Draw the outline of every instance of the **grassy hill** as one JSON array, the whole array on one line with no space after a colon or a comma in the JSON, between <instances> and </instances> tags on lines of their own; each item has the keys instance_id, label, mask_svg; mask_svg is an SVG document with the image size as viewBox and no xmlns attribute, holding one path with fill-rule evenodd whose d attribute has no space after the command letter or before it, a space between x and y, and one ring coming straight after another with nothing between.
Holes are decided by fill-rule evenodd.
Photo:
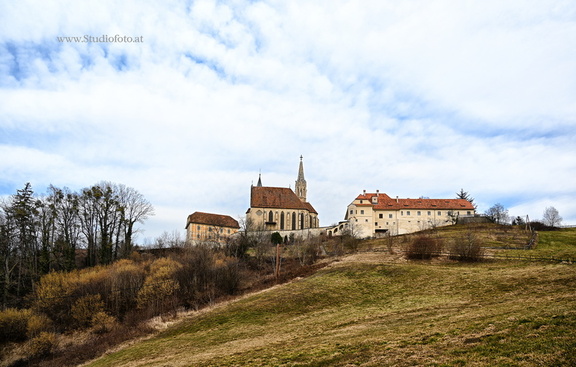
<instances>
[{"instance_id":1,"label":"grassy hill","mask_svg":"<svg viewBox=\"0 0 576 367\"><path fill-rule=\"evenodd\" d=\"M395 255L384 251L370 251L344 257L307 278L296 280L189 317L152 337L91 362L89 366L399 366L419 365L442 366L576 366L576 266L562 263L494 260L477 263L461 263L440 259L429 261L407 261L398 253L403 239L398 238L394 245ZM558 232L541 232L538 248L522 252L534 254L561 252L568 257L576 254L576 230L565 230ZM373 249L387 248L383 240L362 244Z\"/></svg>"}]
</instances>

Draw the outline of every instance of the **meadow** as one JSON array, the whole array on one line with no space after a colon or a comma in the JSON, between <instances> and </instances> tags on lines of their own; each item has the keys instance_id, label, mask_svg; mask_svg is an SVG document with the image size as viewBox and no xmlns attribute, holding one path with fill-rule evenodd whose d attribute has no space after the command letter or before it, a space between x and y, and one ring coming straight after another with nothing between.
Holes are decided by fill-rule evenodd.
<instances>
[{"instance_id":1,"label":"meadow","mask_svg":"<svg viewBox=\"0 0 576 367\"><path fill-rule=\"evenodd\" d=\"M187 317L155 335L123 347L87 364L93 366L422 366L576 366L576 268L570 262L488 259L478 262L460 262L441 257L430 260L406 260L402 253L403 246L409 239L398 237L391 243L385 239L362 242L358 253L340 257L309 277L294 280ZM500 233L493 227L478 229L478 236L492 248L491 254L506 254L537 258L546 257L576 258L576 229L540 232L537 247L519 251L524 239L511 242L506 237L521 239L522 233ZM446 241L457 234L458 228L452 227L439 232Z\"/></svg>"}]
</instances>

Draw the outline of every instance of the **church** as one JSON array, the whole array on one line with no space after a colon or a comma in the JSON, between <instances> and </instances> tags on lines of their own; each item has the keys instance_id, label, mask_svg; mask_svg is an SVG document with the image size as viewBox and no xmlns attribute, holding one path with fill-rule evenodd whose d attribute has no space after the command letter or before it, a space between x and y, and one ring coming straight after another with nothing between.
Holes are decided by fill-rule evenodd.
<instances>
[{"instance_id":1,"label":"church","mask_svg":"<svg viewBox=\"0 0 576 367\"><path fill-rule=\"evenodd\" d=\"M270 231L285 231L318 228L319 224L318 214L314 208L307 200L307 184L304 178L303 158L301 155L297 179L294 192L291 188L277 187L268 187L262 185L262 180L260 175L256 186L251 185L250 206L246 213L246 220L257 228Z\"/></svg>"}]
</instances>

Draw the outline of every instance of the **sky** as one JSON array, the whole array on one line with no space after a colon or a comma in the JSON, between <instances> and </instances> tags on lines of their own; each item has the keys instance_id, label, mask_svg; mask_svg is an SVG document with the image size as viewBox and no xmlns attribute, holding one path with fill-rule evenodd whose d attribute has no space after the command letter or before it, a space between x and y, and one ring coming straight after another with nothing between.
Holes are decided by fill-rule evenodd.
<instances>
[{"instance_id":1,"label":"sky","mask_svg":"<svg viewBox=\"0 0 576 367\"><path fill-rule=\"evenodd\" d=\"M250 184L256 184L260 172L264 186L294 187L302 154L309 200L318 212L321 226L343 221L347 205L364 190L407 198L454 198L462 188L474 198L480 213L500 202L512 215L540 219L545 208L553 205L564 219L563 224L576 224L576 3L572 0L488 0L478 1L410 0L344 1L296 0L228 1L0 0L0 196L10 196L30 182L36 194L44 193L50 184L76 191L105 180L137 189L155 207L155 215L142 224L138 240L144 243L166 232L183 234L187 216L197 210L242 218L249 206Z\"/></svg>"}]
</instances>

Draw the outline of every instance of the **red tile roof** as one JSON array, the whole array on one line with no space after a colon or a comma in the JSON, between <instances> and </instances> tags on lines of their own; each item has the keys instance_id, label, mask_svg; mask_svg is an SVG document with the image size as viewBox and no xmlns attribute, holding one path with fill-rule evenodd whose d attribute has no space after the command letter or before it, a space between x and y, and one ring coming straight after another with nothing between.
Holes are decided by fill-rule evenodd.
<instances>
[{"instance_id":1,"label":"red tile roof","mask_svg":"<svg viewBox=\"0 0 576 367\"><path fill-rule=\"evenodd\" d=\"M290 209L306 210L312 213L318 214L310 203L301 201L295 193L289 188L252 186L250 208L267 208Z\"/></svg>"},{"instance_id":2,"label":"red tile roof","mask_svg":"<svg viewBox=\"0 0 576 367\"><path fill-rule=\"evenodd\" d=\"M187 229L190 223L210 225L222 227L240 228L238 221L227 215L214 214L210 213L198 212L194 212L193 214L189 215L187 221L186 227Z\"/></svg>"},{"instance_id":3,"label":"red tile roof","mask_svg":"<svg viewBox=\"0 0 576 367\"><path fill-rule=\"evenodd\" d=\"M392 210L409 209L431 209L454 210L474 210L474 206L468 201L464 199L394 199L383 193L366 193L358 196L355 200L367 201L360 204L355 204L358 206L372 206L376 210L384 210L388 209ZM377 197L376 205L373 202L373 197Z\"/></svg>"}]
</instances>

